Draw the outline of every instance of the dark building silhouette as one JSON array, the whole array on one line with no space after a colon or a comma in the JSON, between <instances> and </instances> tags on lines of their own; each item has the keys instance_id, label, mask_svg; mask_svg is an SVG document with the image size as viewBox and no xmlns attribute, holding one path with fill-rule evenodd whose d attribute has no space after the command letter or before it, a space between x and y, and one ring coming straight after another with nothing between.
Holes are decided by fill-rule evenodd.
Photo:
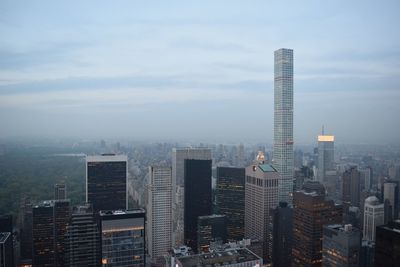
<instances>
[{"instance_id":1,"label":"dark building silhouette","mask_svg":"<svg viewBox=\"0 0 400 267\"><path fill-rule=\"evenodd\" d=\"M273 209L272 214L272 261L274 267L281 267L290 266L291 264L292 238L293 240L293 209L285 202L280 202L277 208Z\"/></svg>"},{"instance_id":2,"label":"dark building silhouette","mask_svg":"<svg viewBox=\"0 0 400 267\"><path fill-rule=\"evenodd\" d=\"M400 221L391 222L386 225L376 227L376 236L374 266L376 267L399 266L400 262Z\"/></svg>"},{"instance_id":3,"label":"dark building silhouette","mask_svg":"<svg viewBox=\"0 0 400 267\"><path fill-rule=\"evenodd\" d=\"M67 188L65 183L54 184L54 199L57 200L62 200L67 199Z\"/></svg>"},{"instance_id":4,"label":"dark building silhouette","mask_svg":"<svg viewBox=\"0 0 400 267\"><path fill-rule=\"evenodd\" d=\"M13 228L12 217L11 215L0 215L0 232L13 232Z\"/></svg>"},{"instance_id":5,"label":"dark building silhouette","mask_svg":"<svg viewBox=\"0 0 400 267\"><path fill-rule=\"evenodd\" d=\"M71 218L67 227L66 254L66 259L68 266L73 267L86 266L91 267L100 266L101 259L100 238L100 233L98 221L89 203L87 205L75 207L72 213Z\"/></svg>"},{"instance_id":6,"label":"dark building silhouette","mask_svg":"<svg viewBox=\"0 0 400 267\"><path fill-rule=\"evenodd\" d=\"M371 241L366 240L362 240L361 248L360 261L360 267L373 267L374 265L374 259L375 243Z\"/></svg>"},{"instance_id":7,"label":"dark building silhouette","mask_svg":"<svg viewBox=\"0 0 400 267\"><path fill-rule=\"evenodd\" d=\"M102 253L101 258L101 266L107 266L146 267L145 226L146 212L142 209L137 210L123 211L104 211L100 212L101 228L101 249Z\"/></svg>"},{"instance_id":8,"label":"dark building silhouette","mask_svg":"<svg viewBox=\"0 0 400 267\"><path fill-rule=\"evenodd\" d=\"M1 232L0 230L0 266L3 267L14 267L13 258L13 246L12 233L10 232Z\"/></svg>"},{"instance_id":9,"label":"dark building silhouette","mask_svg":"<svg viewBox=\"0 0 400 267\"><path fill-rule=\"evenodd\" d=\"M197 160L185 159L184 166L184 184L185 188L184 193L184 241L186 245L190 247L197 253L197 221L199 216L211 215L212 211L212 190L211 186L212 164L212 160Z\"/></svg>"},{"instance_id":10,"label":"dark building silhouette","mask_svg":"<svg viewBox=\"0 0 400 267\"><path fill-rule=\"evenodd\" d=\"M32 219L33 221L32 214L32 204L29 198L23 197L21 201L20 210L20 214L18 219L18 223L20 243L20 263L24 263L28 265L32 263Z\"/></svg>"},{"instance_id":11,"label":"dark building silhouette","mask_svg":"<svg viewBox=\"0 0 400 267\"><path fill-rule=\"evenodd\" d=\"M307 182L304 186L303 190L294 192L293 205L293 235L292 258L292 267L302 267L321 266L322 260L322 248L323 224L330 224L341 223L342 219L342 208L340 205L336 205L332 200L327 200L324 193L323 186L317 182Z\"/></svg>"},{"instance_id":12,"label":"dark building silhouette","mask_svg":"<svg viewBox=\"0 0 400 267\"><path fill-rule=\"evenodd\" d=\"M197 247L199 251L208 252L209 248L211 242L220 241L225 244L227 240L227 232L226 215L209 215L207 216L198 216L198 243Z\"/></svg>"},{"instance_id":13,"label":"dark building silhouette","mask_svg":"<svg viewBox=\"0 0 400 267\"><path fill-rule=\"evenodd\" d=\"M360 207L360 173L357 168L358 167L351 167L350 169L345 171L342 176L342 198L345 209L345 211L347 207L352 206Z\"/></svg>"},{"instance_id":14,"label":"dark building silhouette","mask_svg":"<svg viewBox=\"0 0 400 267\"><path fill-rule=\"evenodd\" d=\"M11 246L12 249L8 251L11 254L7 255L7 263L12 265L9 266L13 266L14 264L13 237L13 222L12 215L1 215L0 218L0 233L2 232L6 233L10 233L10 236L5 240L6 244L4 244L4 247L7 251L7 246ZM0 266L2 267L1 262L0 260Z\"/></svg>"},{"instance_id":15,"label":"dark building silhouette","mask_svg":"<svg viewBox=\"0 0 400 267\"><path fill-rule=\"evenodd\" d=\"M66 229L70 216L70 208L68 200L53 200L51 201L44 201L33 208L33 227L32 231L33 237L33 266L65 266L65 245Z\"/></svg>"},{"instance_id":16,"label":"dark building silhouette","mask_svg":"<svg viewBox=\"0 0 400 267\"><path fill-rule=\"evenodd\" d=\"M127 157L124 155L104 154L100 156L87 156L86 159L87 170L86 177L86 201L92 204L95 212L102 210L126 210L128 205L127 200Z\"/></svg>"},{"instance_id":17,"label":"dark building silhouette","mask_svg":"<svg viewBox=\"0 0 400 267\"><path fill-rule=\"evenodd\" d=\"M227 236L228 240L233 241L242 240L244 236L245 193L245 168L221 167L217 167L216 201L218 214L225 215L227 220Z\"/></svg>"}]
</instances>

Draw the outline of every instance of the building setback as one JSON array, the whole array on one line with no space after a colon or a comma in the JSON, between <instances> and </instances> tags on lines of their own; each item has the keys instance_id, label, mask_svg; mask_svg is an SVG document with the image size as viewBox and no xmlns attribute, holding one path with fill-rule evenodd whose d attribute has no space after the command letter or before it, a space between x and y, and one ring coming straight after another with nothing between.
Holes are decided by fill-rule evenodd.
<instances>
[{"instance_id":1,"label":"building setback","mask_svg":"<svg viewBox=\"0 0 400 267\"><path fill-rule=\"evenodd\" d=\"M321 266L322 260L322 250L323 224L334 224L341 223L342 219L342 206L336 204L331 200L325 200L324 187L317 182L308 182L304 185L303 190L294 192L293 207L293 236L292 259L292 267L308 267Z\"/></svg>"},{"instance_id":2,"label":"building setback","mask_svg":"<svg viewBox=\"0 0 400 267\"><path fill-rule=\"evenodd\" d=\"M325 225L323 228L323 256L322 267L356 267L360 266L361 240L361 232L356 228L352 227L352 225L347 225L336 224L332 225Z\"/></svg>"},{"instance_id":3,"label":"building setback","mask_svg":"<svg viewBox=\"0 0 400 267\"><path fill-rule=\"evenodd\" d=\"M184 165L185 174L184 175L185 185L184 196L184 236L185 244L193 249L193 251L197 252L197 235L198 217L200 216L211 215L212 211L212 187L211 183L212 167L212 160L196 160L186 159Z\"/></svg>"},{"instance_id":4,"label":"building setback","mask_svg":"<svg viewBox=\"0 0 400 267\"><path fill-rule=\"evenodd\" d=\"M91 203L95 212L102 210L126 210L128 207L127 180L127 155L104 154L100 156L86 156L86 202Z\"/></svg>"},{"instance_id":5,"label":"building setback","mask_svg":"<svg viewBox=\"0 0 400 267\"><path fill-rule=\"evenodd\" d=\"M230 241L237 241L243 239L244 235L244 225L245 203L245 168L221 167L217 167L216 201L218 214L225 215L227 220L227 239Z\"/></svg>"},{"instance_id":6,"label":"building setback","mask_svg":"<svg viewBox=\"0 0 400 267\"><path fill-rule=\"evenodd\" d=\"M291 49L282 48L274 52L274 137L273 160L273 164L274 166L281 176L279 183L279 201L283 201L288 203L292 203L294 168L293 135L293 50Z\"/></svg>"}]
</instances>

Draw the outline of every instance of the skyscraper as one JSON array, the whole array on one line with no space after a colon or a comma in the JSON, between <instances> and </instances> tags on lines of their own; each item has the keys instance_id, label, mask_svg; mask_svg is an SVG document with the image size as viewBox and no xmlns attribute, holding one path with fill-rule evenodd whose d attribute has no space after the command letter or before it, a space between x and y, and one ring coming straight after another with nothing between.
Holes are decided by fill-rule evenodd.
<instances>
[{"instance_id":1,"label":"skyscraper","mask_svg":"<svg viewBox=\"0 0 400 267\"><path fill-rule=\"evenodd\" d=\"M54 184L54 199L56 200L60 200L67 199L67 191L66 184L64 183Z\"/></svg>"},{"instance_id":2,"label":"skyscraper","mask_svg":"<svg viewBox=\"0 0 400 267\"><path fill-rule=\"evenodd\" d=\"M375 241L375 235L376 227L384 224L384 204L379 202L378 198L374 196L370 196L365 200L364 209L364 218L363 235L363 239L370 241Z\"/></svg>"},{"instance_id":3,"label":"skyscraper","mask_svg":"<svg viewBox=\"0 0 400 267\"><path fill-rule=\"evenodd\" d=\"M350 168L351 169L345 171L342 176L342 196L343 204L347 207L351 206L360 207L360 173L357 168L357 167L354 166Z\"/></svg>"},{"instance_id":4,"label":"skyscraper","mask_svg":"<svg viewBox=\"0 0 400 267\"><path fill-rule=\"evenodd\" d=\"M244 235L244 224L245 202L245 168L221 167L217 167L216 201L218 214L225 215L227 219L227 224L228 240L235 241L243 239Z\"/></svg>"},{"instance_id":5,"label":"skyscraper","mask_svg":"<svg viewBox=\"0 0 400 267\"><path fill-rule=\"evenodd\" d=\"M399 202L398 200L399 196L399 181L388 181L383 184L383 198L385 206L385 223L387 223L398 218L398 214L399 208L398 206Z\"/></svg>"},{"instance_id":6,"label":"skyscraper","mask_svg":"<svg viewBox=\"0 0 400 267\"><path fill-rule=\"evenodd\" d=\"M146 266L145 255L146 255L145 240L145 211L141 209L136 210L124 211L100 211L101 229L101 243L102 249L101 262L102 266L111 266L142 267Z\"/></svg>"},{"instance_id":7,"label":"skyscraper","mask_svg":"<svg viewBox=\"0 0 400 267\"><path fill-rule=\"evenodd\" d=\"M13 250L12 233L10 232L1 232L0 230L0 266L3 267L12 267L14 266L13 261Z\"/></svg>"},{"instance_id":8,"label":"skyscraper","mask_svg":"<svg viewBox=\"0 0 400 267\"><path fill-rule=\"evenodd\" d=\"M211 149L205 148L174 148L172 151L172 166L173 208L173 243L176 245L182 245L184 242L184 194L185 196L184 187L184 177L185 169L184 171L185 164L184 166L185 159L211 160Z\"/></svg>"},{"instance_id":9,"label":"skyscraper","mask_svg":"<svg viewBox=\"0 0 400 267\"><path fill-rule=\"evenodd\" d=\"M327 225L323 226L323 257L322 266L327 267L334 267L338 266L345 267L359 267L360 260L361 246L361 233L358 229L353 227L350 225L332 224L334 225Z\"/></svg>"},{"instance_id":10,"label":"skyscraper","mask_svg":"<svg viewBox=\"0 0 400 267\"><path fill-rule=\"evenodd\" d=\"M274 267L282 267L291 266L291 256L293 233L293 209L288 206L286 202L280 202L278 207L274 208L272 214L272 261Z\"/></svg>"},{"instance_id":11,"label":"skyscraper","mask_svg":"<svg viewBox=\"0 0 400 267\"><path fill-rule=\"evenodd\" d=\"M279 183L279 201L282 201L292 203L293 180L294 170L293 137L293 50L283 48L274 52L274 140L273 163L274 166L281 176Z\"/></svg>"},{"instance_id":12,"label":"skyscraper","mask_svg":"<svg viewBox=\"0 0 400 267\"><path fill-rule=\"evenodd\" d=\"M394 266L398 266L400 262L400 221L396 220L398 221L393 221L386 225L376 227L376 236L375 259L375 266L378 267Z\"/></svg>"},{"instance_id":13,"label":"skyscraper","mask_svg":"<svg viewBox=\"0 0 400 267\"><path fill-rule=\"evenodd\" d=\"M148 195L147 208L147 228L148 252L153 263L158 263L163 260L163 256L167 255L172 246L172 171L170 166L150 166L149 169Z\"/></svg>"},{"instance_id":14,"label":"skyscraper","mask_svg":"<svg viewBox=\"0 0 400 267\"><path fill-rule=\"evenodd\" d=\"M319 135L318 138L318 173L317 177L319 182L323 183L325 180L325 172L329 170L334 170L334 136L330 135Z\"/></svg>"},{"instance_id":15,"label":"skyscraper","mask_svg":"<svg viewBox=\"0 0 400 267\"><path fill-rule=\"evenodd\" d=\"M184 188L185 186L184 195L184 236L185 244L190 247L197 253L197 236L198 216L211 215L212 211L212 186L211 184L212 160L200 160L186 159L184 163Z\"/></svg>"},{"instance_id":16,"label":"skyscraper","mask_svg":"<svg viewBox=\"0 0 400 267\"><path fill-rule=\"evenodd\" d=\"M74 267L86 266L91 267L97 267L100 263L100 235L98 222L90 204L75 207L72 213L71 218L67 227L66 250L66 256L67 266Z\"/></svg>"},{"instance_id":17,"label":"skyscraper","mask_svg":"<svg viewBox=\"0 0 400 267\"><path fill-rule=\"evenodd\" d=\"M128 207L127 180L127 155L104 154L100 156L86 156L86 202L91 203L95 212L102 210L126 210Z\"/></svg>"},{"instance_id":18,"label":"skyscraper","mask_svg":"<svg viewBox=\"0 0 400 267\"><path fill-rule=\"evenodd\" d=\"M245 201L245 238L251 239L255 241L262 241L262 252L255 252L267 262L271 260L272 249L270 245L272 240L271 225L271 210L278 205L278 189L279 181L281 177L275 168L269 164L256 163L246 168Z\"/></svg>"},{"instance_id":19,"label":"skyscraper","mask_svg":"<svg viewBox=\"0 0 400 267\"><path fill-rule=\"evenodd\" d=\"M317 182L308 181L304 186L302 190L294 192L293 205L293 232L292 261L292 267L312 267L321 266L322 262L322 248L323 226L325 224L334 224L341 223L342 219L342 208L340 205L336 205L332 200L325 199L325 190L321 184Z\"/></svg>"}]
</instances>

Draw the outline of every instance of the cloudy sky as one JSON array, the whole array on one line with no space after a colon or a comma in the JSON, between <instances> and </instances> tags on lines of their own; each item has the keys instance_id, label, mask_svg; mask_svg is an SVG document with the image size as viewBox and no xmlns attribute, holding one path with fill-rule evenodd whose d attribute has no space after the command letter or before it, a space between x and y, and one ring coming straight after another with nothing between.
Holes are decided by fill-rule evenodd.
<instances>
[{"instance_id":1,"label":"cloudy sky","mask_svg":"<svg viewBox=\"0 0 400 267\"><path fill-rule=\"evenodd\" d=\"M323 123L327 131L336 135L339 143L377 143L400 142L400 1L392 1L51 1L8 1L0 0L0 137L25 136L31 135L38 136L97 138L163 139L217 141L262 141L271 144L273 133L273 51L282 47L294 49L295 66L295 143L313 143Z\"/></svg>"}]
</instances>

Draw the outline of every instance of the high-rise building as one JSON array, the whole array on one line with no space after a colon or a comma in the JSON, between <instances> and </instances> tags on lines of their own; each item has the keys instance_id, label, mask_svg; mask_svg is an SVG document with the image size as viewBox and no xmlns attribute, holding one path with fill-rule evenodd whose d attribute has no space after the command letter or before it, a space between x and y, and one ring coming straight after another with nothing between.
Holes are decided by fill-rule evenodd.
<instances>
[{"instance_id":1,"label":"high-rise building","mask_svg":"<svg viewBox=\"0 0 400 267\"><path fill-rule=\"evenodd\" d=\"M317 179L320 183L324 184L325 180L326 171L330 171L335 170L334 161L334 136L332 135L319 135L318 138L318 166Z\"/></svg>"},{"instance_id":2,"label":"high-rise building","mask_svg":"<svg viewBox=\"0 0 400 267\"><path fill-rule=\"evenodd\" d=\"M142 267L146 266L145 255L146 257L145 238L145 211L141 209L136 210L124 211L100 211L101 229L101 246L102 250L101 261L102 266L119 266Z\"/></svg>"},{"instance_id":3,"label":"high-rise building","mask_svg":"<svg viewBox=\"0 0 400 267\"><path fill-rule=\"evenodd\" d=\"M43 201L33 208L33 227L32 231L33 235L33 266L65 266L65 258L66 230L70 217L70 208L68 200L52 200L50 201Z\"/></svg>"},{"instance_id":4,"label":"high-rise building","mask_svg":"<svg viewBox=\"0 0 400 267\"><path fill-rule=\"evenodd\" d=\"M361 189L361 191L366 190L364 191L368 191L371 189L372 185L372 168L368 166L368 167L361 169L360 168L361 181L361 185L360 183Z\"/></svg>"},{"instance_id":5,"label":"high-rise building","mask_svg":"<svg viewBox=\"0 0 400 267\"><path fill-rule=\"evenodd\" d=\"M358 267L360 262L361 242L361 233L358 229L353 227L350 225L332 224L334 225L327 225L323 226L323 247L322 245L323 253L323 257L322 266L327 267L335 267L339 266L344 267Z\"/></svg>"},{"instance_id":6,"label":"high-rise building","mask_svg":"<svg viewBox=\"0 0 400 267\"><path fill-rule=\"evenodd\" d=\"M6 239L3 244L3 249L10 253L6 256L3 256L3 262L7 262L7 264L12 264L10 265L5 265L8 266L14 266L14 262L13 239L13 224L12 215L1 215L0 218L0 233L10 233L10 236L6 238ZM11 246L11 250L8 250L8 246ZM0 265L1 267L4 265L1 265L2 261L0 259Z\"/></svg>"},{"instance_id":7,"label":"high-rise building","mask_svg":"<svg viewBox=\"0 0 400 267\"><path fill-rule=\"evenodd\" d=\"M274 166L281 176L279 183L279 201L282 201L292 203L293 182L294 170L293 135L293 50L283 48L274 52L274 138L273 161Z\"/></svg>"},{"instance_id":8,"label":"high-rise building","mask_svg":"<svg viewBox=\"0 0 400 267\"><path fill-rule=\"evenodd\" d=\"M185 196L184 187L184 179L185 169L184 171L185 163L184 165L185 159L207 160L211 160L211 149L205 148L174 148L172 151L172 178L173 206L173 244L177 246L184 244L184 194Z\"/></svg>"},{"instance_id":9,"label":"high-rise building","mask_svg":"<svg viewBox=\"0 0 400 267\"><path fill-rule=\"evenodd\" d=\"M100 156L86 156L86 202L91 203L95 212L102 210L126 210L128 207L127 180L127 155L104 154Z\"/></svg>"},{"instance_id":10,"label":"high-rise building","mask_svg":"<svg viewBox=\"0 0 400 267\"><path fill-rule=\"evenodd\" d=\"M67 188L65 183L54 184L54 199L57 200L62 200L67 199Z\"/></svg>"},{"instance_id":11,"label":"high-rise building","mask_svg":"<svg viewBox=\"0 0 400 267\"><path fill-rule=\"evenodd\" d=\"M358 167L351 167L351 168L345 171L342 176L342 197L343 203L346 207L353 206L360 207L360 173L357 168Z\"/></svg>"},{"instance_id":12,"label":"high-rise building","mask_svg":"<svg viewBox=\"0 0 400 267\"><path fill-rule=\"evenodd\" d=\"M399 220L393 221L386 225L376 227L375 260L375 266L377 267L398 266L400 262L400 222Z\"/></svg>"},{"instance_id":13,"label":"high-rise building","mask_svg":"<svg viewBox=\"0 0 400 267\"><path fill-rule=\"evenodd\" d=\"M217 167L216 199L216 202L218 214L225 215L227 220L227 237L229 241L235 241L242 240L244 236L244 224L245 202L245 168L221 167Z\"/></svg>"},{"instance_id":14,"label":"high-rise building","mask_svg":"<svg viewBox=\"0 0 400 267\"><path fill-rule=\"evenodd\" d=\"M323 226L325 224L332 224L341 223L342 219L342 208L340 205L336 205L332 200L325 199L325 188L319 183L310 181L304 184L303 190L294 192L293 205L293 234L292 257L292 267L308 267L321 266L322 262L322 248Z\"/></svg>"},{"instance_id":15,"label":"high-rise building","mask_svg":"<svg viewBox=\"0 0 400 267\"><path fill-rule=\"evenodd\" d=\"M197 240L198 242L197 246L199 251L208 252L211 242L219 241L226 244L227 238L227 232L226 215L217 215L213 214L215 215L201 216L198 217L198 228L197 232L198 236Z\"/></svg>"},{"instance_id":16,"label":"high-rise building","mask_svg":"<svg viewBox=\"0 0 400 267\"><path fill-rule=\"evenodd\" d=\"M376 227L384 224L384 204L379 202L378 198L374 196L369 196L365 201L364 207L363 234L363 239L370 241L375 241L375 235Z\"/></svg>"},{"instance_id":17,"label":"high-rise building","mask_svg":"<svg viewBox=\"0 0 400 267\"><path fill-rule=\"evenodd\" d=\"M281 177L275 168L271 164L266 164L261 161L246 168L245 201L245 238L262 242L262 251L260 252L253 251L264 259L264 263L271 261L272 248L270 247L272 238L271 228L272 224L271 215L271 210L278 205L278 188Z\"/></svg>"},{"instance_id":18,"label":"high-rise building","mask_svg":"<svg viewBox=\"0 0 400 267\"><path fill-rule=\"evenodd\" d=\"M398 218L399 206L399 199L398 201L399 195L399 181L388 181L383 184L383 197L385 208L385 223L387 223Z\"/></svg>"},{"instance_id":19,"label":"high-rise building","mask_svg":"<svg viewBox=\"0 0 400 267\"><path fill-rule=\"evenodd\" d=\"M282 267L291 266L291 256L293 233L293 209L285 202L280 202L278 207L274 208L272 214L272 261L274 267Z\"/></svg>"},{"instance_id":20,"label":"high-rise building","mask_svg":"<svg viewBox=\"0 0 400 267\"><path fill-rule=\"evenodd\" d=\"M375 244L373 241L363 240L362 241L361 245L360 262L360 267L373 267L374 265L374 258Z\"/></svg>"},{"instance_id":21,"label":"high-rise building","mask_svg":"<svg viewBox=\"0 0 400 267\"><path fill-rule=\"evenodd\" d=\"M13 248L12 233L10 232L1 232L0 230L0 266L3 267L14 267L13 260Z\"/></svg>"},{"instance_id":22,"label":"high-rise building","mask_svg":"<svg viewBox=\"0 0 400 267\"><path fill-rule=\"evenodd\" d=\"M197 253L197 235L198 217L200 216L211 215L212 211L212 187L211 183L212 169L212 160L202 160L186 159L184 163L184 188L185 186L184 195L184 236L185 244L190 247Z\"/></svg>"},{"instance_id":23,"label":"high-rise building","mask_svg":"<svg viewBox=\"0 0 400 267\"><path fill-rule=\"evenodd\" d=\"M96 267L100 265L100 235L98 222L90 204L79 206L74 208L67 228L66 247L66 258L67 266L74 267L86 266L91 267Z\"/></svg>"},{"instance_id":24,"label":"high-rise building","mask_svg":"<svg viewBox=\"0 0 400 267\"><path fill-rule=\"evenodd\" d=\"M153 263L158 263L164 260L163 256L168 255L168 251L172 248L172 171L170 166L150 166L149 169L148 191L147 212L147 235L148 253L150 256Z\"/></svg>"},{"instance_id":25,"label":"high-rise building","mask_svg":"<svg viewBox=\"0 0 400 267\"><path fill-rule=\"evenodd\" d=\"M28 265L32 263L32 229L33 227L32 222L33 218L32 211L33 206L29 198L25 197L21 198L20 212L18 220L18 225L20 236L20 262L25 263Z\"/></svg>"}]
</instances>

